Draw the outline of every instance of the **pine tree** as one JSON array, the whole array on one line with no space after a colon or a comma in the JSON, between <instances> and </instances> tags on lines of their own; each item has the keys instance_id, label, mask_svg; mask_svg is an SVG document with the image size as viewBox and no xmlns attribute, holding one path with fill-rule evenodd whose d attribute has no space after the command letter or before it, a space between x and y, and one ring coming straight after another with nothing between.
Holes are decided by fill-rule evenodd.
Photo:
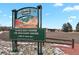
<instances>
[{"instance_id":1,"label":"pine tree","mask_svg":"<svg viewBox=\"0 0 79 59\"><path fill-rule=\"evenodd\" d=\"M72 32L72 25L69 23L67 23L68 27L68 32Z\"/></svg>"},{"instance_id":2,"label":"pine tree","mask_svg":"<svg viewBox=\"0 0 79 59\"><path fill-rule=\"evenodd\" d=\"M69 23L64 23L62 27L62 30L65 32L72 32L72 25Z\"/></svg>"},{"instance_id":3,"label":"pine tree","mask_svg":"<svg viewBox=\"0 0 79 59\"><path fill-rule=\"evenodd\" d=\"M64 23L62 27L62 29L64 32L68 32L68 28L66 23Z\"/></svg>"},{"instance_id":4,"label":"pine tree","mask_svg":"<svg viewBox=\"0 0 79 59\"><path fill-rule=\"evenodd\" d=\"M76 26L76 31L79 32L79 21Z\"/></svg>"}]
</instances>

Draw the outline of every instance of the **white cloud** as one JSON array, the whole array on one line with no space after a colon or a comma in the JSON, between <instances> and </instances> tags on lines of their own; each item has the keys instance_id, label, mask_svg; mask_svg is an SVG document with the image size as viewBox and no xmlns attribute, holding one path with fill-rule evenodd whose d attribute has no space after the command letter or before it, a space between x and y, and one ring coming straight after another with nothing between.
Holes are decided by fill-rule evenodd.
<instances>
[{"instance_id":1,"label":"white cloud","mask_svg":"<svg viewBox=\"0 0 79 59\"><path fill-rule=\"evenodd\" d=\"M77 18L76 16L69 16L68 18L68 22L71 22Z\"/></svg>"},{"instance_id":2,"label":"white cloud","mask_svg":"<svg viewBox=\"0 0 79 59\"><path fill-rule=\"evenodd\" d=\"M5 13L3 16L7 16Z\"/></svg>"},{"instance_id":3,"label":"white cloud","mask_svg":"<svg viewBox=\"0 0 79 59\"><path fill-rule=\"evenodd\" d=\"M46 12L45 16L49 16L51 14L47 13Z\"/></svg>"},{"instance_id":4,"label":"white cloud","mask_svg":"<svg viewBox=\"0 0 79 59\"><path fill-rule=\"evenodd\" d=\"M2 13L1 9L0 12L1 13Z\"/></svg>"},{"instance_id":5,"label":"white cloud","mask_svg":"<svg viewBox=\"0 0 79 59\"><path fill-rule=\"evenodd\" d=\"M69 16L69 18L74 19L78 18L75 16Z\"/></svg>"},{"instance_id":6,"label":"white cloud","mask_svg":"<svg viewBox=\"0 0 79 59\"><path fill-rule=\"evenodd\" d=\"M79 11L79 5L76 5L71 7L66 7L62 10L65 11L69 11L67 12L72 11Z\"/></svg>"},{"instance_id":7,"label":"white cloud","mask_svg":"<svg viewBox=\"0 0 79 59\"><path fill-rule=\"evenodd\" d=\"M54 6L63 6L63 4L61 3L55 3Z\"/></svg>"},{"instance_id":8,"label":"white cloud","mask_svg":"<svg viewBox=\"0 0 79 59\"><path fill-rule=\"evenodd\" d=\"M68 21L69 23L73 21L72 19L68 19Z\"/></svg>"},{"instance_id":9,"label":"white cloud","mask_svg":"<svg viewBox=\"0 0 79 59\"><path fill-rule=\"evenodd\" d=\"M9 18L11 19L12 17L10 14Z\"/></svg>"}]
</instances>

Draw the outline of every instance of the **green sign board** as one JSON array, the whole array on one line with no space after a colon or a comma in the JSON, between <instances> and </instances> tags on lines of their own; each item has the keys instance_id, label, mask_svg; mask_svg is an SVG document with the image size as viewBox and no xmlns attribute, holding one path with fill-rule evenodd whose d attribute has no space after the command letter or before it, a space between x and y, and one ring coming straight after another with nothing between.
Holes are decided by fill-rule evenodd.
<instances>
[{"instance_id":1,"label":"green sign board","mask_svg":"<svg viewBox=\"0 0 79 59\"><path fill-rule=\"evenodd\" d=\"M45 38L46 34L45 31L46 33L46 29L44 28L42 28L42 6L40 5L36 7L26 7L16 10L17 9L12 10L12 29L10 29L9 35L10 33L10 38L12 41L12 48L14 52L18 51L17 48L17 41L29 41L34 42L32 41L38 42L38 54L42 54L42 49L41 51L42 47L42 42L44 42L46 37Z\"/></svg>"},{"instance_id":2,"label":"green sign board","mask_svg":"<svg viewBox=\"0 0 79 59\"><path fill-rule=\"evenodd\" d=\"M16 41L20 40L24 40L28 41L26 40L33 41L44 41L45 39L45 33L46 29L44 28L42 28L42 21L41 23L42 19L41 15L42 17L41 13L42 14L41 12L41 8L39 7L35 8L37 7L25 7L17 10L16 9L12 10L12 29L10 29L10 36L11 40L18 40Z\"/></svg>"},{"instance_id":3,"label":"green sign board","mask_svg":"<svg viewBox=\"0 0 79 59\"><path fill-rule=\"evenodd\" d=\"M22 40L35 41L44 41L45 37L45 33L46 29L45 28L41 29L43 28L29 28L27 29L23 28L25 29L18 28L20 29L16 28L18 29L11 29L10 32L10 38L13 40Z\"/></svg>"}]
</instances>

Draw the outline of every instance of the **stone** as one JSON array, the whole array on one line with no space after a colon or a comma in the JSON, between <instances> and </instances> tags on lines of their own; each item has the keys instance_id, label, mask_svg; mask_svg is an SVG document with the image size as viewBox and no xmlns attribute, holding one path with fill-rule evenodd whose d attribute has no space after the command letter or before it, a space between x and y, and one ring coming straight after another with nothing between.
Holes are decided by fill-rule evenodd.
<instances>
[{"instance_id":1,"label":"stone","mask_svg":"<svg viewBox=\"0 0 79 59\"><path fill-rule=\"evenodd\" d=\"M53 54L56 55L64 55L64 53L61 49L57 48L53 48Z\"/></svg>"},{"instance_id":2,"label":"stone","mask_svg":"<svg viewBox=\"0 0 79 59\"><path fill-rule=\"evenodd\" d=\"M37 43L35 43L23 42L24 43L19 42L18 47L17 47L19 52L12 52L12 42L10 41L6 41L0 40L0 55L37 55L37 51L38 47L37 48ZM57 48L55 48L51 47L51 44L49 43L45 43L45 44L42 48L43 55L63 55L64 53L61 49Z\"/></svg>"}]
</instances>

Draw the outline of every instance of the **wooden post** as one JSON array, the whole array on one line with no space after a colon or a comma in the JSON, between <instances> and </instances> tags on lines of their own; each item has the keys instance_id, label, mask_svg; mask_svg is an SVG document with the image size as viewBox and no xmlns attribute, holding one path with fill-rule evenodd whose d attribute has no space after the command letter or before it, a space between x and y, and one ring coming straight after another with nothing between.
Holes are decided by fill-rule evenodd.
<instances>
[{"instance_id":1,"label":"wooden post","mask_svg":"<svg viewBox=\"0 0 79 59\"><path fill-rule=\"evenodd\" d=\"M42 28L42 6L40 4L38 7L37 5L38 11L38 18L39 24L38 28ZM42 55L43 54L42 51L42 42L38 42L38 55Z\"/></svg>"},{"instance_id":2,"label":"wooden post","mask_svg":"<svg viewBox=\"0 0 79 59\"><path fill-rule=\"evenodd\" d=\"M12 9L12 28L15 28L15 20L17 17L17 12L15 8L13 11Z\"/></svg>"},{"instance_id":3,"label":"wooden post","mask_svg":"<svg viewBox=\"0 0 79 59\"><path fill-rule=\"evenodd\" d=\"M72 39L72 50L74 47L74 39Z\"/></svg>"},{"instance_id":4,"label":"wooden post","mask_svg":"<svg viewBox=\"0 0 79 59\"><path fill-rule=\"evenodd\" d=\"M12 41L12 52L18 52L17 47L17 41L13 40Z\"/></svg>"},{"instance_id":5,"label":"wooden post","mask_svg":"<svg viewBox=\"0 0 79 59\"><path fill-rule=\"evenodd\" d=\"M44 43L43 41L43 45L44 47Z\"/></svg>"},{"instance_id":6,"label":"wooden post","mask_svg":"<svg viewBox=\"0 0 79 59\"><path fill-rule=\"evenodd\" d=\"M15 8L13 11L12 9L12 29L15 28L15 19L17 19L17 12ZM13 52L17 52L17 40L12 40L12 50Z\"/></svg>"}]
</instances>

